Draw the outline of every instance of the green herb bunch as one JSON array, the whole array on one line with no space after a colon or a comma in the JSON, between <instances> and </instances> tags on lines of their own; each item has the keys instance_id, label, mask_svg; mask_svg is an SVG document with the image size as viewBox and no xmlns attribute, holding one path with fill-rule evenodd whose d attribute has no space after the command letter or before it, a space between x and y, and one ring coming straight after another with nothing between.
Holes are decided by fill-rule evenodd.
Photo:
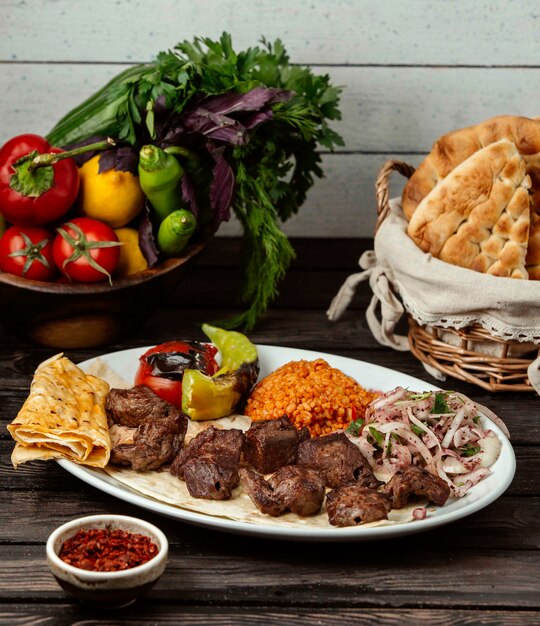
<instances>
[{"instance_id":1,"label":"green herb bunch","mask_svg":"<svg viewBox=\"0 0 540 626\"><path fill-rule=\"evenodd\" d=\"M260 116L246 131L242 140L214 138L208 144L208 149L214 151L218 147L234 175L234 192L231 196L231 207L243 226L244 280L242 298L248 309L228 324L250 329L278 293L278 286L294 257L294 251L280 224L297 213L316 177L323 177L319 147L330 150L344 142L328 123L342 118L338 107L341 89L331 85L329 75L316 75L307 67L292 65L281 41L269 42L263 39L260 46L237 52L233 49L230 35L224 32L218 42L205 37L180 43L172 50L159 53L154 63L136 66L121 73L102 89L62 119L48 135L49 142L60 146L85 141L94 136L112 135L136 147L149 140L159 139L163 108L175 117L181 131L188 112L209 97L227 94L252 94L262 87L288 95L244 111L258 112ZM227 120L237 121L238 108L227 112ZM180 144L185 133L178 133Z\"/></svg>"}]
</instances>

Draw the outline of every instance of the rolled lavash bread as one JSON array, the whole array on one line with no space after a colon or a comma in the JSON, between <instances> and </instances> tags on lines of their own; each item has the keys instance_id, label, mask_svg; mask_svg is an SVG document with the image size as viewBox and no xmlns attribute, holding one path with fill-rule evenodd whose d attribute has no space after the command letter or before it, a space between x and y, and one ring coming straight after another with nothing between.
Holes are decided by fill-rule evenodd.
<instances>
[{"instance_id":1,"label":"rolled lavash bread","mask_svg":"<svg viewBox=\"0 0 540 626\"><path fill-rule=\"evenodd\" d=\"M503 115L489 119L479 124L447 133L435 142L430 153L419 166L405 186L402 197L402 203L405 216L410 220L416 209L425 196L457 166L479 150L502 139L506 139L514 143L525 163L527 173L531 180L530 194L532 199L529 238L527 249L526 266L529 278L540 279L540 118L531 119L520 116Z\"/></svg>"},{"instance_id":2,"label":"rolled lavash bread","mask_svg":"<svg viewBox=\"0 0 540 626\"><path fill-rule=\"evenodd\" d=\"M526 165L515 145L504 138L479 150L457 166L423 198L411 218L407 232L422 250L446 262L477 271L503 277L528 278L525 262L529 235L530 213L530 198L528 192L531 182L526 172Z\"/></svg>"},{"instance_id":3,"label":"rolled lavash bread","mask_svg":"<svg viewBox=\"0 0 540 626\"><path fill-rule=\"evenodd\" d=\"M36 370L31 385L29 395L13 422L7 428L17 444L11 456L14 467L27 461L57 458L66 458L80 464L96 467L104 467L109 461L111 446L105 409L105 402L109 389L108 383L84 372L62 354L58 354L40 364Z\"/></svg>"}]
</instances>

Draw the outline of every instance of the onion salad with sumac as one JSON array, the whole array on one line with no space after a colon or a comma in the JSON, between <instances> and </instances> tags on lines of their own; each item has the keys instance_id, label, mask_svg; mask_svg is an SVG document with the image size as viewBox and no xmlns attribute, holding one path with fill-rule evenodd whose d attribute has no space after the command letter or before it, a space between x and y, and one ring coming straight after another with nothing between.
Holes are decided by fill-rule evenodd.
<instances>
[{"instance_id":1,"label":"onion salad with sumac","mask_svg":"<svg viewBox=\"0 0 540 626\"><path fill-rule=\"evenodd\" d=\"M450 487L452 497L461 498L477 483L491 474L490 466L498 459L502 444L495 433L482 425L481 414L488 417L509 437L508 431L502 420L485 407L477 404L461 393L450 391L431 391L416 393L402 387L397 388L378 397L367 408L365 418L351 423L346 432L359 447L379 479L387 482L397 470L416 465L443 479Z\"/></svg>"}]
</instances>

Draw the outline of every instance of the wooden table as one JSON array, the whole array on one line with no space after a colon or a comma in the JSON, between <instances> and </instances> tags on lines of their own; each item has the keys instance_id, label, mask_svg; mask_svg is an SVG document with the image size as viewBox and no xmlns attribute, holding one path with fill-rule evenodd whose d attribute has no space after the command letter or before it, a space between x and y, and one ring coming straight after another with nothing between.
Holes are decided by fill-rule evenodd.
<instances>
[{"instance_id":1,"label":"wooden table","mask_svg":"<svg viewBox=\"0 0 540 626\"><path fill-rule=\"evenodd\" d=\"M195 527L152 514L107 495L75 479L53 462L28 464L15 471L8 460L13 445L4 426L14 418L26 395L35 366L54 351L32 345L0 330L0 391L3 426L0 439L3 494L0 509L0 625L97 623L116 624L341 624L539 624L540 616L540 400L532 394L492 394L453 380L448 384L487 405L504 418L510 430L517 457L517 474L508 491L488 508L443 528L405 538L369 543L331 544L290 543L236 536ZM48 572L43 546L49 533L60 524L77 516L107 512L140 516L162 527L171 544L169 565L163 577L145 599L120 612L107 614L89 610L66 596ZM360 289L352 308L339 323L329 323L324 314L330 300L369 242L352 241L296 240L297 259L283 284L279 299L250 336L255 342L318 350L362 359L429 380L421 365L411 355L378 346L368 330L363 312L370 296L367 285ZM76 362L102 352L157 343L173 338L202 338L196 323L224 317L238 309L239 274L239 242L219 239L200 256L169 303L136 334L102 350L72 350L66 354Z\"/></svg>"}]
</instances>

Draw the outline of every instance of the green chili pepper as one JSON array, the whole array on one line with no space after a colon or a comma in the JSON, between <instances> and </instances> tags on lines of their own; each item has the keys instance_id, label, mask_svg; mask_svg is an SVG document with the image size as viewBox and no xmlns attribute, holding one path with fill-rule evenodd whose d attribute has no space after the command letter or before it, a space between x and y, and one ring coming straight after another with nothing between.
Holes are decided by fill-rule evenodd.
<instances>
[{"instance_id":1,"label":"green chili pepper","mask_svg":"<svg viewBox=\"0 0 540 626\"><path fill-rule=\"evenodd\" d=\"M184 370L182 381L182 410L191 420L198 421L216 419L229 415L242 405L256 381L259 373L259 360L256 346L244 335L235 331L229 331L207 324L203 324L202 329L212 342L219 349L221 356L221 369L211 377L198 370Z\"/></svg>"},{"instance_id":2,"label":"green chili pepper","mask_svg":"<svg viewBox=\"0 0 540 626\"><path fill-rule=\"evenodd\" d=\"M184 170L175 157L165 150L153 145L146 145L141 148L139 155L139 182L144 193L150 202L160 223L174 211L181 208L181 183Z\"/></svg>"},{"instance_id":3,"label":"green chili pepper","mask_svg":"<svg viewBox=\"0 0 540 626\"><path fill-rule=\"evenodd\" d=\"M195 230L197 224L194 215L190 212L184 209L172 211L161 223L158 230L157 239L158 249L167 256L174 256L179 254L185 246Z\"/></svg>"}]
</instances>

